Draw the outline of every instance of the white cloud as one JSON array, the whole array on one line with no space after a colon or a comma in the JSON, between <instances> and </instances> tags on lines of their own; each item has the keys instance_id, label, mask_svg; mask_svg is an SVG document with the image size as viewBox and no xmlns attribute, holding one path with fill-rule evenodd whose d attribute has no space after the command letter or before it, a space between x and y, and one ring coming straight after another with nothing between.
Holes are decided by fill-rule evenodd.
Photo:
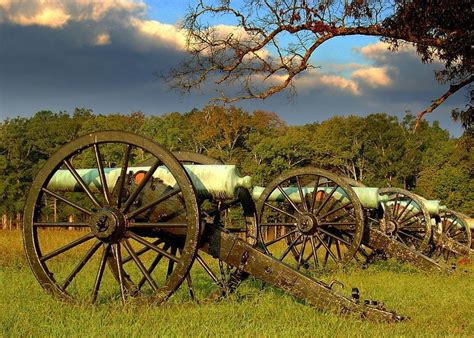
<instances>
[{"instance_id":1,"label":"white cloud","mask_svg":"<svg viewBox=\"0 0 474 338\"><path fill-rule=\"evenodd\" d=\"M338 88L339 89L343 91L346 91L354 95L361 95L361 93L358 84L354 81L345 78L340 76L334 75L322 75L320 78L321 83L330 87Z\"/></svg>"},{"instance_id":2,"label":"white cloud","mask_svg":"<svg viewBox=\"0 0 474 338\"><path fill-rule=\"evenodd\" d=\"M351 79L348 79L342 76L334 74L326 74L320 71L312 69L308 71L300 76L295 80L295 85L298 90L306 92L323 88L335 89L342 92L345 92L351 95L360 95L361 93L357 82Z\"/></svg>"},{"instance_id":3,"label":"white cloud","mask_svg":"<svg viewBox=\"0 0 474 338\"><path fill-rule=\"evenodd\" d=\"M367 84L373 88L382 87L386 87L392 84L392 80L388 74L388 65L383 67L371 67L361 68L356 70L352 73L351 78L357 81L363 82Z\"/></svg>"},{"instance_id":4,"label":"white cloud","mask_svg":"<svg viewBox=\"0 0 474 338\"><path fill-rule=\"evenodd\" d=\"M186 36L184 31L171 24L165 24L155 20L143 20L136 18L131 18L130 23L142 34L149 37L156 39L160 42L170 47L172 47L178 50L185 50L186 46Z\"/></svg>"},{"instance_id":5,"label":"white cloud","mask_svg":"<svg viewBox=\"0 0 474 338\"><path fill-rule=\"evenodd\" d=\"M57 29L62 27L71 21L78 21L89 20L100 21L108 14L114 12L126 12L135 15L143 14L146 6L142 1L126 0L69 0L59 1L37 0L0 0L0 24L2 19L12 23L26 26L35 25L44 26Z\"/></svg>"},{"instance_id":6,"label":"white cloud","mask_svg":"<svg viewBox=\"0 0 474 338\"><path fill-rule=\"evenodd\" d=\"M91 20L98 21L102 20L107 14L113 11L122 11L137 14L144 14L146 7L143 1L125 0L99 0L101 1L93 0L72 0L81 10L79 11L78 20L82 20L87 19Z\"/></svg>"},{"instance_id":7,"label":"white cloud","mask_svg":"<svg viewBox=\"0 0 474 338\"><path fill-rule=\"evenodd\" d=\"M11 16L10 20L18 24L27 26L28 25L32 25L47 26L53 28L59 28L65 25L69 20L72 17L68 14L61 8L44 7L34 14L29 16L21 14Z\"/></svg>"},{"instance_id":8,"label":"white cloud","mask_svg":"<svg viewBox=\"0 0 474 338\"><path fill-rule=\"evenodd\" d=\"M380 41L375 43L374 43L361 47L355 47L353 50L359 53L367 59L382 62L386 62L390 56L395 52L389 50L390 44ZM399 47L395 53L406 53L416 57L416 49L413 45L404 43Z\"/></svg>"}]
</instances>

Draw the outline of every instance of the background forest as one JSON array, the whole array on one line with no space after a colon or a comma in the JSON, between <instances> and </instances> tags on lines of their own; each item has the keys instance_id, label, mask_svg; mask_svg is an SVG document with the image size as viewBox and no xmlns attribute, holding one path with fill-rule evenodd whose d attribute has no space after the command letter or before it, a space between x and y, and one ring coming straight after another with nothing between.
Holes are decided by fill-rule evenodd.
<instances>
[{"instance_id":1,"label":"background forest","mask_svg":"<svg viewBox=\"0 0 474 338\"><path fill-rule=\"evenodd\" d=\"M242 174L252 174L255 184L264 185L281 172L295 167L312 166L324 168L344 176L359 180L370 186L384 187L389 186L403 187L431 199L439 199L450 208L470 214L474 208L474 168L473 135L467 131L461 138L453 138L435 122L431 124L424 121L413 134L414 117L408 114L401 122L396 117L381 113L364 117L356 116L334 117L320 123L306 124L302 126L289 126L274 113L263 111L247 112L235 107L207 106L201 110L195 109L186 113L173 113L157 116L146 116L142 113L98 115L88 109L78 108L72 113L44 111L37 112L33 117L8 119L0 123L0 209L2 228L21 222L24 203L29 186L36 173L51 154L64 144L84 134L101 130L124 130L141 134L152 138L172 151L184 150L207 154L228 163L237 164Z\"/></svg>"}]
</instances>

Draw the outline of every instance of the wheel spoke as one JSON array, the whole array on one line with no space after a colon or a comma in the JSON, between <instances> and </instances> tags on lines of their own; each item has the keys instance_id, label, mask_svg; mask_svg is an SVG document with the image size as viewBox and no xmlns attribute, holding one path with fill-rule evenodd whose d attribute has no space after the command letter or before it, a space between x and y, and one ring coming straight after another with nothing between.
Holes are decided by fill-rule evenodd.
<instances>
[{"instance_id":1,"label":"wheel spoke","mask_svg":"<svg viewBox=\"0 0 474 338\"><path fill-rule=\"evenodd\" d=\"M188 288L190 296L192 300L192 301L196 301L196 299L194 291L192 279L190 274L188 271L188 274L186 276L186 281Z\"/></svg>"},{"instance_id":2,"label":"wheel spoke","mask_svg":"<svg viewBox=\"0 0 474 338\"><path fill-rule=\"evenodd\" d=\"M100 287L108 255L109 255L110 245L106 244L104 248L101 260L99 266L94 285L92 293L91 302L95 304L97 297Z\"/></svg>"},{"instance_id":3,"label":"wheel spoke","mask_svg":"<svg viewBox=\"0 0 474 338\"><path fill-rule=\"evenodd\" d=\"M197 301L195 296L193 284L192 278L190 272L189 270L186 276L186 281L190 296L192 300L193 301ZM181 256L182 254L182 249L179 249L179 252Z\"/></svg>"},{"instance_id":4,"label":"wheel spoke","mask_svg":"<svg viewBox=\"0 0 474 338\"><path fill-rule=\"evenodd\" d=\"M445 233L448 233L450 231L453 226L455 222L456 221L451 221L447 227L446 228Z\"/></svg>"},{"instance_id":5,"label":"wheel spoke","mask_svg":"<svg viewBox=\"0 0 474 338\"><path fill-rule=\"evenodd\" d=\"M276 226L282 226L293 227L297 225L297 223L296 222L292 223L286 223L281 222L277 223L260 223L261 226L271 227Z\"/></svg>"},{"instance_id":6,"label":"wheel spoke","mask_svg":"<svg viewBox=\"0 0 474 338\"><path fill-rule=\"evenodd\" d=\"M299 234L288 246L285 250L284 252L279 259L280 261L284 261L283 260L290 251L293 246L296 245L296 244L300 238L301 238L302 234Z\"/></svg>"},{"instance_id":7,"label":"wheel spoke","mask_svg":"<svg viewBox=\"0 0 474 338\"><path fill-rule=\"evenodd\" d=\"M181 190L178 186L178 188L172 190L164 195L142 207L129 213L128 218L130 219L157 205L157 204L161 203L166 200L181 192Z\"/></svg>"},{"instance_id":8,"label":"wheel spoke","mask_svg":"<svg viewBox=\"0 0 474 338\"><path fill-rule=\"evenodd\" d=\"M62 285L62 289L65 290L70 284L75 277L82 269L87 263L94 254L99 248L102 244L99 240L94 244L93 244L86 254L82 259L76 266L65 280Z\"/></svg>"},{"instance_id":9,"label":"wheel spoke","mask_svg":"<svg viewBox=\"0 0 474 338\"><path fill-rule=\"evenodd\" d=\"M332 238L330 237L328 237L328 244L325 243L321 237L317 234L315 234L315 235L321 243L326 250L325 261L326 262L322 265L326 266L327 262L328 256L329 255L333 258L336 263L338 263L336 256L334 255L330 249L331 241L332 243Z\"/></svg>"},{"instance_id":10,"label":"wheel spoke","mask_svg":"<svg viewBox=\"0 0 474 338\"><path fill-rule=\"evenodd\" d=\"M172 255L166 251L158 247L152 243L131 232L127 232L127 236L128 236L138 242L148 247L152 250L158 253L160 253L164 256L171 260L178 262L179 260L177 257Z\"/></svg>"},{"instance_id":11,"label":"wheel spoke","mask_svg":"<svg viewBox=\"0 0 474 338\"><path fill-rule=\"evenodd\" d=\"M158 289L158 287L153 279L141 261L135 253L133 249L129 243L127 239L126 239L122 242L124 242L124 246L143 275L144 275L155 293Z\"/></svg>"},{"instance_id":12,"label":"wheel spoke","mask_svg":"<svg viewBox=\"0 0 474 338\"><path fill-rule=\"evenodd\" d=\"M339 230L343 231L347 231L354 230L356 223L352 222L325 222L318 225L323 226L330 226Z\"/></svg>"},{"instance_id":13,"label":"wheel spoke","mask_svg":"<svg viewBox=\"0 0 474 338\"><path fill-rule=\"evenodd\" d=\"M265 246L269 246L289 236L294 233L296 233L297 230L294 230L286 234L272 240L266 243L264 243Z\"/></svg>"},{"instance_id":14,"label":"wheel spoke","mask_svg":"<svg viewBox=\"0 0 474 338\"><path fill-rule=\"evenodd\" d=\"M318 230L322 232L328 236L332 237L338 241L339 241L346 244L346 245L351 246L352 244L343 239L343 238L336 235L322 228L318 228Z\"/></svg>"},{"instance_id":15,"label":"wheel spoke","mask_svg":"<svg viewBox=\"0 0 474 338\"><path fill-rule=\"evenodd\" d=\"M45 193L65 203L82 212L88 215L92 215L92 211L88 210L65 198L56 193L51 191L46 188L43 187L42 190Z\"/></svg>"},{"instance_id":16,"label":"wheel spoke","mask_svg":"<svg viewBox=\"0 0 474 338\"><path fill-rule=\"evenodd\" d=\"M303 206L304 211L308 212L308 207L306 201L306 199L304 195L300 180L298 174L296 177L296 181L298 188L299 193L301 201L301 202Z\"/></svg>"},{"instance_id":17,"label":"wheel spoke","mask_svg":"<svg viewBox=\"0 0 474 338\"><path fill-rule=\"evenodd\" d=\"M120 290L122 302L125 303L126 299L125 293L124 278L123 274L124 274L122 263L121 250L120 243L117 243L112 245L112 252L115 259L115 262L118 273L118 279Z\"/></svg>"},{"instance_id":18,"label":"wheel spoke","mask_svg":"<svg viewBox=\"0 0 474 338\"><path fill-rule=\"evenodd\" d=\"M352 205L352 202L347 202L349 203L344 204L341 206L335 209L330 211L322 216L318 217L321 219L323 219L345 208L350 205Z\"/></svg>"},{"instance_id":19,"label":"wheel spoke","mask_svg":"<svg viewBox=\"0 0 474 338\"><path fill-rule=\"evenodd\" d=\"M171 275L172 274L174 267L174 263L176 263L172 260L169 260L168 265L167 273L166 278L167 280ZM177 251L177 247L176 246L172 246L170 251L171 255L176 256Z\"/></svg>"},{"instance_id":20,"label":"wheel spoke","mask_svg":"<svg viewBox=\"0 0 474 338\"><path fill-rule=\"evenodd\" d=\"M321 246L321 242L320 241L317 247L314 242L314 239L311 235L310 237L310 241L312 250L312 254L315 266L316 267L320 266L319 265L319 262L317 256L317 249Z\"/></svg>"},{"instance_id":21,"label":"wheel spoke","mask_svg":"<svg viewBox=\"0 0 474 338\"><path fill-rule=\"evenodd\" d=\"M129 158L131 151L132 146L131 145L127 145L127 149L126 149L121 169L121 173L120 175L118 192L117 201L117 208L121 209L122 197L123 189L127 173Z\"/></svg>"},{"instance_id":22,"label":"wheel spoke","mask_svg":"<svg viewBox=\"0 0 474 338\"><path fill-rule=\"evenodd\" d=\"M102 206L95 196L92 193L89 188L85 183L74 167L72 165L70 161L66 159L63 162L67 168L84 191L92 202L93 202L93 204L99 208L103 207Z\"/></svg>"},{"instance_id":23,"label":"wheel spoke","mask_svg":"<svg viewBox=\"0 0 474 338\"><path fill-rule=\"evenodd\" d=\"M132 222L128 224L129 229L130 228L183 228L187 227L187 223L175 223L159 222L153 223L143 222Z\"/></svg>"},{"instance_id":24,"label":"wheel spoke","mask_svg":"<svg viewBox=\"0 0 474 338\"><path fill-rule=\"evenodd\" d=\"M400 235L398 232L396 235L400 242L406 246L408 246L408 245L405 241Z\"/></svg>"},{"instance_id":25,"label":"wheel spoke","mask_svg":"<svg viewBox=\"0 0 474 338\"><path fill-rule=\"evenodd\" d=\"M337 183L332 189L328 195L325 198L322 204L321 204L317 210L314 214L317 215L319 214L330 199L338 187Z\"/></svg>"},{"instance_id":26,"label":"wheel spoke","mask_svg":"<svg viewBox=\"0 0 474 338\"><path fill-rule=\"evenodd\" d=\"M91 226L88 224L90 223L77 222L35 222L32 224L36 227L80 227L82 228Z\"/></svg>"},{"instance_id":27,"label":"wheel spoke","mask_svg":"<svg viewBox=\"0 0 474 338\"><path fill-rule=\"evenodd\" d=\"M160 253L158 253L155 258L154 260L148 269L148 273L151 275L152 273L163 257L164 256ZM138 289L141 289L144 284L147 280L146 277L142 277L142 278L137 285ZM171 246L169 244L165 244L163 248L163 250L169 250L167 249Z\"/></svg>"},{"instance_id":28,"label":"wheel spoke","mask_svg":"<svg viewBox=\"0 0 474 338\"><path fill-rule=\"evenodd\" d=\"M393 208L393 214L396 216L398 212L400 206L400 202L402 202L398 199L401 197L398 192L397 194L396 192L395 197L396 198L390 198L389 201L395 200L395 202Z\"/></svg>"},{"instance_id":29,"label":"wheel spoke","mask_svg":"<svg viewBox=\"0 0 474 338\"><path fill-rule=\"evenodd\" d=\"M402 220L400 220L400 226L404 227L403 226L403 224L407 223L409 220L415 217L418 217L423 215L423 212L417 212L419 213L415 213L410 215ZM409 224L411 224L410 222Z\"/></svg>"},{"instance_id":30,"label":"wheel spoke","mask_svg":"<svg viewBox=\"0 0 474 338\"><path fill-rule=\"evenodd\" d=\"M465 235L465 229L458 229L457 231L452 234L449 235L453 238L457 237L461 235Z\"/></svg>"},{"instance_id":31,"label":"wheel spoke","mask_svg":"<svg viewBox=\"0 0 474 338\"><path fill-rule=\"evenodd\" d=\"M413 201L412 199L409 199L409 203L408 201L403 207L401 213L394 215L396 216L396 220L398 220L402 219L402 217L405 212Z\"/></svg>"},{"instance_id":32,"label":"wheel spoke","mask_svg":"<svg viewBox=\"0 0 474 338\"><path fill-rule=\"evenodd\" d=\"M222 288L223 286L221 282L220 282L218 278L213 272L207 264L202 258L200 255L196 255L196 259L200 265L201 265L218 287Z\"/></svg>"},{"instance_id":33,"label":"wheel spoke","mask_svg":"<svg viewBox=\"0 0 474 338\"><path fill-rule=\"evenodd\" d=\"M298 218L293 215L279 208L272 205L267 202L265 202L265 205L276 211L277 211L283 214L296 220Z\"/></svg>"},{"instance_id":34,"label":"wheel spoke","mask_svg":"<svg viewBox=\"0 0 474 338\"><path fill-rule=\"evenodd\" d=\"M99 146L96 142L93 147L95 155L97 166L99 173L100 182L101 184L104 197L107 204L110 205L110 193L108 189L108 186L104 172L103 161L100 151Z\"/></svg>"},{"instance_id":35,"label":"wheel spoke","mask_svg":"<svg viewBox=\"0 0 474 338\"><path fill-rule=\"evenodd\" d=\"M297 213L301 213L299 209L294 203L281 186L282 185L278 185L277 187L280 192L293 208Z\"/></svg>"},{"instance_id":36,"label":"wheel spoke","mask_svg":"<svg viewBox=\"0 0 474 338\"><path fill-rule=\"evenodd\" d=\"M342 259L340 248L339 243L340 242L336 240L335 242L337 255L339 260L341 261Z\"/></svg>"},{"instance_id":37,"label":"wheel spoke","mask_svg":"<svg viewBox=\"0 0 474 338\"><path fill-rule=\"evenodd\" d=\"M412 221L404 224L400 224L400 228L407 229L425 228L426 227L422 224L419 223L421 222L417 219L416 219ZM413 225L415 224L420 224L418 225Z\"/></svg>"},{"instance_id":38,"label":"wheel spoke","mask_svg":"<svg viewBox=\"0 0 474 338\"><path fill-rule=\"evenodd\" d=\"M55 250L47 254L42 256L40 259L41 262L44 262L50 259L83 243L95 237L92 233L87 233L87 234Z\"/></svg>"},{"instance_id":39,"label":"wheel spoke","mask_svg":"<svg viewBox=\"0 0 474 338\"><path fill-rule=\"evenodd\" d=\"M141 249L137 251L136 250L136 255L139 256L151 250L149 247L145 247ZM122 264L124 264L132 260L131 256L127 256L126 258L122 259ZM154 245L158 245L162 243L163 241L160 239L159 239L151 243Z\"/></svg>"},{"instance_id":40,"label":"wheel spoke","mask_svg":"<svg viewBox=\"0 0 474 338\"><path fill-rule=\"evenodd\" d=\"M297 267L298 271L301 265L303 256L304 256L304 252L306 247L306 243L308 239L308 236L303 236L303 241L299 257L298 258Z\"/></svg>"},{"instance_id":41,"label":"wheel spoke","mask_svg":"<svg viewBox=\"0 0 474 338\"><path fill-rule=\"evenodd\" d=\"M141 192L147 183L153 175L155 171L161 163L161 162L158 158L146 174L144 178L142 179L137 187L129 197L126 201L123 207L123 213L127 213L129 209L138 196Z\"/></svg>"},{"instance_id":42,"label":"wheel spoke","mask_svg":"<svg viewBox=\"0 0 474 338\"><path fill-rule=\"evenodd\" d=\"M417 241L421 241L421 239L417 237L413 234L406 232L402 230L399 230L399 233L411 238L417 240Z\"/></svg>"},{"instance_id":43,"label":"wheel spoke","mask_svg":"<svg viewBox=\"0 0 474 338\"><path fill-rule=\"evenodd\" d=\"M320 179L320 175L319 177L318 175L314 185L313 196L311 207L310 213L314 213L314 210L316 203L317 196L319 184Z\"/></svg>"}]
</instances>

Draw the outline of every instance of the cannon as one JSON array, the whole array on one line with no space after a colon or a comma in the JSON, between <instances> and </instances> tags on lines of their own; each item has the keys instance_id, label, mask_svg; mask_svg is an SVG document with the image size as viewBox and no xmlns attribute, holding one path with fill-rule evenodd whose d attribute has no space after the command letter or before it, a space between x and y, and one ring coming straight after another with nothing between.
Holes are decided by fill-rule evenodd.
<instances>
[{"instance_id":1,"label":"cannon","mask_svg":"<svg viewBox=\"0 0 474 338\"><path fill-rule=\"evenodd\" d=\"M423 270L436 271L446 270L432 259L424 254L428 249L431 237L430 216L422 201L411 193L392 188L382 189L367 187L353 180L349 181L324 170L313 168L294 169L276 178L261 193L258 187L253 189L254 200L258 198L257 208L260 242L265 251L277 259L293 265L296 269L325 270L338 269L347 265L354 259L365 265L373 259L374 255L387 255L403 262L408 262ZM267 240L261 236L273 231L272 239Z\"/></svg>"},{"instance_id":2,"label":"cannon","mask_svg":"<svg viewBox=\"0 0 474 338\"><path fill-rule=\"evenodd\" d=\"M471 248L472 244L472 224L467 216L452 210L445 209L437 213L432 213L432 222L434 226L432 246L431 254L433 257L442 258L447 262L452 256L459 257L461 256L474 258L474 250Z\"/></svg>"},{"instance_id":3,"label":"cannon","mask_svg":"<svg viewBox=\"0 0 474 338\"><path fill-rule=\"evenodd\" d=\"M357 289L353 289L352 297L344 296L331 288L339 282L325 283L304 274L268 254L259 244L253 229L261 220L250 194L251 178L239 176L235 166L183 164L165 148L151 140L135 134L112 131L86 135L64 146L49 159L40 170L32 183L26 200L23 234L25 252L32 271L42 287L50 294L62 300L93 303L120 298L123 302L132 301L160 304L168 300L185 280L192 291L190 270L195 262L200 264L198 252L204 252L232 268L233 281L249 275L277 287L317 308L379 321L397 322L404 318L386 309L381 303L361 300ZM240 216L248 229L244 239L223 225L222 214L233 208L243 211ZM336 221L343 231L352 232L352 223L364 223L363 215L360 211L360 203L351 187L344 186L353 206L352 221ZM311 206L322 210L326 200L319 197L318 188L310 194L317 203ZM299 227L311 230L311 218L303 217L297 220ZM349 249L349 256L355 250L361 234L357 235ZM70 228L78 230L69 235L64 230ZM141 165L145 159L150 165Z\"/></svg>"}]
</instances>

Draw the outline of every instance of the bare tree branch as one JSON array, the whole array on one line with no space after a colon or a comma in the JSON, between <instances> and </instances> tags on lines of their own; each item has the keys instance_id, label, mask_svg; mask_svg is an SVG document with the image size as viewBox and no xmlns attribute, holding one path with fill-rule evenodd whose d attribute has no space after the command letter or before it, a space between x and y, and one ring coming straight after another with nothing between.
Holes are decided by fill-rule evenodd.
<instances>
[{"instance_id":1,"label":"bare tree branch","mask_svg":"<svg viewBox=\"0 0 474 338\"><path fill-rule=\"evenodd\" d=\"M435 100L433 100L430 106L424 110L417 113L416 123L414 127L413 132L415 132L421 123L421 122L426 114L431 113L437 108L449 97L464 87L468 85L474 81L474 77L472 74L470 77L461 82L457 84L451 85L449 89L445 93Z\"/></svg>"}]
</instances>

